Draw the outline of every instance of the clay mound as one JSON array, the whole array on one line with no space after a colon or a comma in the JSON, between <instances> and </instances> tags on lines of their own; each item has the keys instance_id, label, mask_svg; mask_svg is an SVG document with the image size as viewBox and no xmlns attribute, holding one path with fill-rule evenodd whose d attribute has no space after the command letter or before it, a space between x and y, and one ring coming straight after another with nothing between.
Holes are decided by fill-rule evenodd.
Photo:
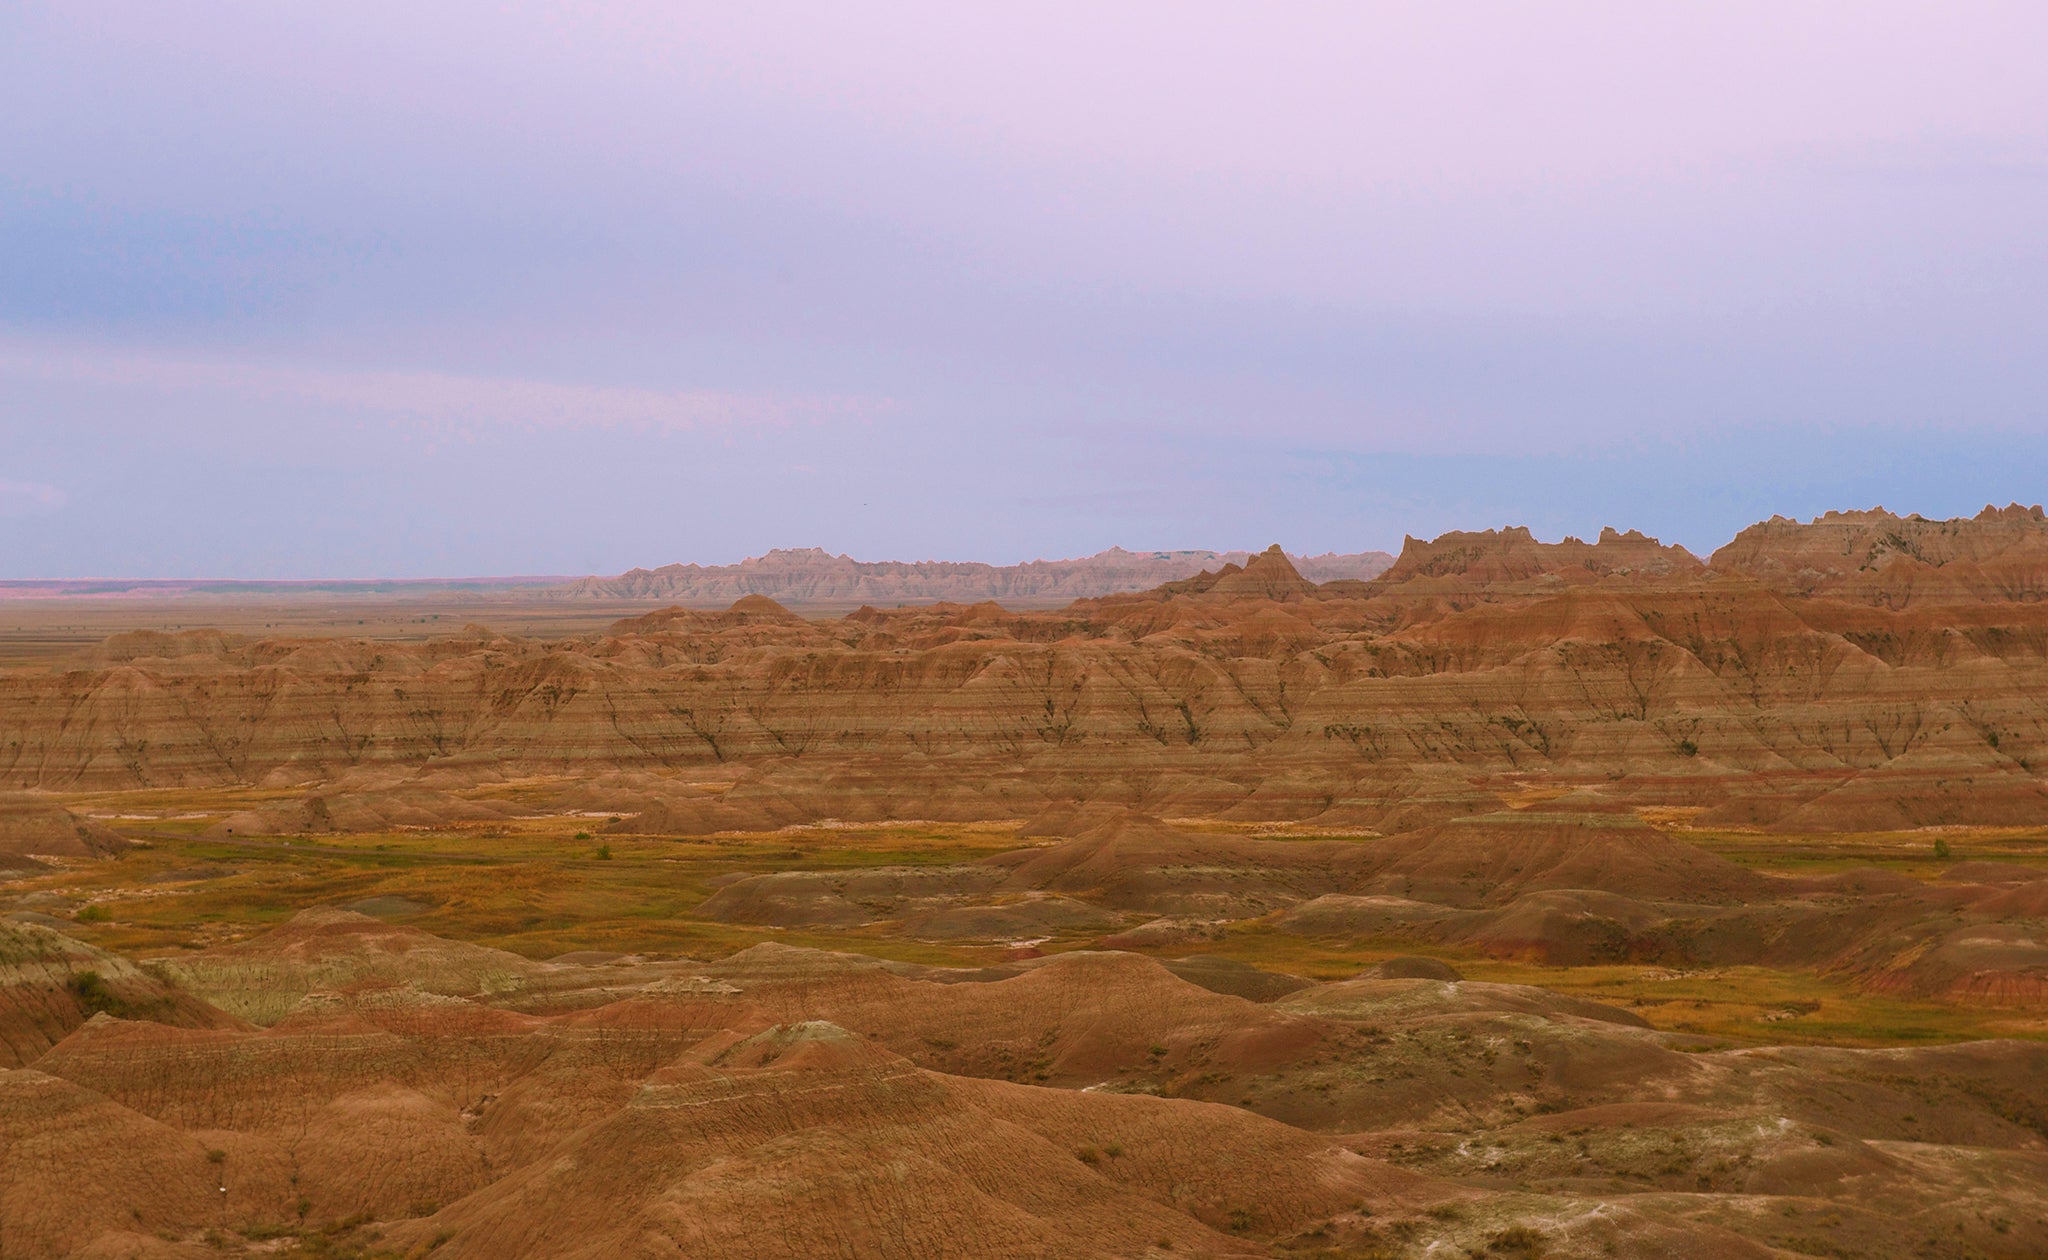
<instances>
[{"instance_id":1,"label":"clay mound","mask_svg":"<svg viewBox=\"0 0 2048 1260\"><path fill-rule=\"evenodd\" d=\"M501 821L521 815L522 809L508 802L464 799L446 791L420 786L410 786L382 790L333 792L311 795L297 802L284 802L230 815L208 831L209 835L296 835L330 833L370 833L406 828L434 828L460 823Z\"/></svg>"},{"instance_id":2,"label":"clay mound","mask_svg":"<svg viewBox=\"0 0 2048 1260\"><path fill-rule=\"evenodd\" d=\"M1481 914L1463 924L1456 938L1497 956L1524 957L1555 966L1576 966L1658 959L1665 947L1652 931L1670 921L1670 914L1640 901L1612 893L1575 889L1526 893L1499 909Z\"/></svg>"},{"instance_id":3,"label":"clay mound","mask_svg":"<svg viewBox=\"0 0 2048 1260\"><path fill-rule=\"evenodd\" d=\"M1295 976L1263 970L1233 959L1213 956L1197 956L1167 960L1163 965L1176 977L1211 991L1262 1003L1269 1002L1312 986L1314 982Z\"/></svg>"},{"instance_id":4,"label":"clay mound","mask_svg":"<svg viewBox=\"0 0 2048 1260\"><path fill-rule=\"evenodd\" d=\"M1184 1066L1194 1054L1220 1071L1258 1071L1316 1050L1329 1028L1181 978L1156 961L1124 953L1080 951L1057 954L979 976L952 976L952 984L915 979L918 969L853 956L760 945L704 969L707 975L735 984L744 1000L779 1022L823 1018L877 1037L887 1047L926 1066L959 1074L1078 1086L1099 1084L1125 1071Z\"/></svg>"},{"instance_id":5,"label":"clay mound","mask_svg":"<svg viewBox=\"0 0 2048 1260\"><path fill-rule=\"evenodd\" d=\"M786 872L746 877L719 889L698 908L698 915L720 921L789 927L808 926L849 926L910 915L929 916L956 908L962 898L992 891L1004 878L999 870L966 866L947 867L888 867L846 872Z\"/></svg>"},{"instance_id":6,"label":"clay mound","mask_svg":"<svg viewBox=\"0 0 2048 1260\"><path fill-rule=\"evenodd\" d=\"M1021 941L1040 940L1060 934L1097 933L1120 924L1121 917L1080 901L1055 894L1031 893L990 905L963 905L922 911L905 916L901 928L904 934L921 939Z\"/></svg>"},{"instance_id":7,"label":"clay mound","mask_svg":"<svg viewBox=\"0 0 2048 1260\"><path fill-rule=\"evenodd\" d=\"M609 834L669 836L701 836L728 833L762 833L813 820L820 815L782 799L685 798L665 800L603 827Z\"/></svg>"},{"instance_id":8,"label":"clay mound","mask_svg":"<svg viewBox=\"0 0 2048 1260\"><path fill-rule=\"evenodd\" d=\"M757 594L747 594L737 599L724 612L711 612L676 606L617 622L610 627L610 633L617 636L729 630L742 627L776 627L803 630L810 624L768 596Z\"/></svg>"},{"instance_id":9,"label":"clay mound","mask_svg":"<svg viewBox=\"0 0 2048 1260\"><path fill-rule=\"evenodd\" d=\"M0 1214L8 1256L44 1257L133 1254L97 1246L95 1241L139 1230L195 1233L220 1220L224 1210L239 1213L235 1219L282 1218L290 1201L289 1162L278 1152L251 1150L236 1142L220 1164L209 1159L209 1143L116 1104L89 1089L36 1071L0 1069Z\"/></svg>"},{"instance_id":10,"label":"clay mound","mask_svg":"<svg viewBox=\"0 0 2048 1260\"><path fill-rule=\"evenodd\" d=\"M1395 836L1377 845L1383 864L1365 891L1450 906L1502 904L1526 892L1569 889L1604 891L1638 899L1707 904L1734 904L1762 898L1772 886L1767 879L1651 827L1626 814L1534 809L1477 816L1428 830Z\"/></svg>"},{"instance_id":11,"label":"clay mound","mask_svg":"<svg viewBox=\"0 0 2048 1260\"><path fill-rule=\"evenodd\" d=\"M31 1071L0 1071L0 1198L9 1254L122 1256L154 1238L168 1257L214 1228L289 1233L300 1216L324 1240L366 1213L393 1254L508 1255L1157 1255L1384 1254L1390 1246L1452 1246L1460 1254L1760 1254L1718 1227L1770 1243L1845 1238L1858 1254L2039 1253L2048 1045L2010 1041L1896 1050L1736 1049L1650 1028L1620 1009L1524 986L1372 975L1319 985L1204 956L1162 964L1129 955L1083 951L963 972L766 944L714 964L594 957L536 968L532 984L471 1000L376 976L301 997L290 1017L267 1029L181 1028L98 1016L49 1049ZM245 945L304 967L343 955L445 960L468 948L326 912ZM1918 956L2023 938L1987 931L1978 904L2031 886L1903 881L1876 895L1947 913L1952 931ZM1453 915L1466 924L1503 922L1527 902L1629 914L1614 894L1556 889ZM572 998L551 1016L520 1012L537 996ZM1390 959L1377 972L1438 971L1427 959ZM1851 879L1800 893L1838 906Z\"/></svg>"},{"instance_id":12,"label":"clay mound","mask_svg":"<svg viewBox=\"0 0 2048 1260\"><path fill-rule=\"evenodd\" d=\"M1273 921L1276 929L1290 934L1327 937L1342 936L1366 937L1418 935L1449 925L1470 922L1473 914L1422 901L1386 895L1360 895L1332 893L1311 899L1288 910Z\"/></svg>"},{"instance_id":13,"label":"clay mound","mask_svg":"<svg viewBox=\"0 0 2048 1260\"><path fill-rule=\"evenodd\" d=\"M2048 876L2021 883L2004 884L2000 891L1972 903L1971 908L1975 913L2002 920L2048 920Z\"/></svg>"},{"instance_id":14,"label":"clay mound","mask_svg":"<svg viewBox=\"0 0 2048 1260\"><path fill-rule=\"evenodd\" d=\"M1108 1099L952 1080L919 1070L830 1024L813 1021L725 1045L708 1044L674 1067L655 1074L622 1110L582 1132L558 1157L510 1175L430 1218L392 1231L400 1247L447 1236L437 1255L490 1257L656 1255L806 1257L824 1253L1036 1257L1138 1254L1159 1246L1181 1255L1257 1255L1264 1249L1203 1224L1230 1225L1230 1207L1251 1193L1275 1230L1363 1202L1382 1208L1433 1196L1430 1183L1242 1113L1154 1099ZM1183 1168L1181 1152L1223 1146L1240 1153L1231 1170ZM1088 1140L1117 1146L1119 1155L1084 1162L1074 1154Z\"/></svg>"},{"instance_id":15,"label":"clay mound","mask_svg":"<svg viewBox=\"0 0 2048 1260\"><path fill-rule=\"evenodd\" d=\"M345 910L308 909L267 934L235 944L161 960L156 964L185 988L234 1015L260 1025L274 1024L310 993L368 983L407 986L426 993L453 996L510 994L546 974L546 967L506 952L456 942Z\"/></svg>"},{"instance_id":16,"label":"clay mound","mask_svg":"<svg viewBox=\"0 0 2048 1260\"><path fill-rule=\"evenodd\" d=\"M1066 834L1074 838L1050 848L1025 850L986 859L985 865L1010 869L1003 888L1051 890L1081 896L1115 909L1174 916L1238 918L1284 908L1354 879L1374 862L1363 846L1342 842L1289 842L1200 835L1178 830L1155 818L1118 808L1093 807L1079 812L1051 816L1026 827L1021 835Z\"/></svg>"},{"instance_id":17,"label":"clay mound","mask_svg":"<svg viewBox=\"0 0 2048 1260\"><path fill-rule=\"evenodd\" d=\"M2048 995L2048 941L2044 941L2041 920L2030 913L2024 922L1984 923L1951 930L1912 952L1901 966L1898 960L1861 978L1870 991L1957 1000L1992 1006L2037 1007ZM2042 895L2037 889L2022 905L2022 909L2035 910Z\"/></svg>"},{"instance_id":18,"label":"clay mound","mask_svg":"<svg viewBox=\"0 0 2048 1260\"><path fill-rule=\"evenodd\" d=\"M1231 920L1225 919L1206 919L1183 916L1163 916L1103 937L1098 943L1101 948L1115 950L1140 950L1177 947L1222 939Z\"/></svg>"},{"instance_id":19,"label":"clay mound","mask_svg":"<svg viewBox=\"0 0 2048 1260\"><path fill-rule=\"evenodd\" d=\"M1450 982L1461 981L1465 978L1454 966L1437 959L1413 956L1397 956L1378 963L1360 974L1360 978L1391 979L1418 979Z\"/></svg>"},{"instance_id":20,"label":"clay mound","mask_svg":"<svg viewBox=\"0 0 2048 1260\"><path fill-rule=\"evenodd\" d=\"M1443 1015L1476 1012L1495 1012L1535 1015L1550 1019L1580 1019L1647 1030L1649 1022L1624 1009L1531 986L1416 978L1361 978L1321 985L1281 999L1276 1005L1287 1010L1337 1019L1385 1019L1396 1016Z\"/></svg>"},{"instance_id":21,"label":"clay mound","mask_svg":"<svg viewBox=\"0 0 2048 1260\"><path fill-rule=\"evenodd\" d=\"M0 794L0 869L26 869L42 865L34 860L38 855L75 858L107 857L128 848L131 843L96 821L83 818L50 801L26 794Z\"/></svg>"},{"instance_id":22,"label":"clay mound","mask_svg":"<svg viewBox=\"0 0 2048 1260\"><path fill-rule=\"evenodd\" d=\"M104 1015L198 1028L241 1026L239 1021L138 967L129 960L74 939L48 927L0 919L0 1068L32 1064L46 1051L92 1017Z\"/></svg>"}]
</instances>

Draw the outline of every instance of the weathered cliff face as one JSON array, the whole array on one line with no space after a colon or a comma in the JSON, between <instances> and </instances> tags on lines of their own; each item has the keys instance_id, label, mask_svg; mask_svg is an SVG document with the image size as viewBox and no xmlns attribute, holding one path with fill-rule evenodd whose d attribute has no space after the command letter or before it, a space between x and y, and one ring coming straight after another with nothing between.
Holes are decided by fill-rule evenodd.
<instances>
[{"instance_id":1,"label":"weathered cliff face","mask_svg":"<svg viewBox=\"0 0 2048 1260\"><path fill-rule=\"evenodd\" d=\"M1248 554L1204 551L1131 552L1116 548L1079 559L1029 562L1008 567L969 562L861 562L817 548L776 550L734 565L706 566L680 564L630 571L617 577L584 579L562 589L562 597L621 600L658 599L699 606L725 604L748 595L758 595L795 605L842 607L867 603L881 605L942 600L1040 605L1143 590L1228 564L1242 566ZM1384 571L1393 559L1382 551L1297 558L1302 571L1316 581L1369 579Z\"/></svg>"},{"instance_id":2,"label":"weathered cliff face","mask_svg":"<svg viewBox=\"0 0 2048 1260\"><path fill-rule=\"evenodd\" d=\"M1400 555L1384 576L1387 584L1432 581L1452 588L1523 582L1545 578L1561 581L1588 581L1607 576L1631 576L1648 579L1698 575L1703 565L1684 547L1663 544L1634 530L1623 533L1605 527L1593 545L1571 537L1554 544L1538 543L1526 527L1512 527L1500 530L1448 533L1428 542L1408 537Z\"/></svg>"},{"instance_id":3,"label":"weathered cliff face","mask_svg":"<svg viewBox=\"0 0 2048 1260\"><path fill-rule=\"evenodd\" d=\"M1788 594L1744 577L1697 570L1651 540L1608 532L1598 544L1534 544L1510 530L1417 546L1379 582L1313 587L1276 551L1178 590L1085 602L1047 614L950 604L807 621L758 596L720 614L674 610L620 623L607 636L542 643L473 630L427 643L239 639L212 633L122 636L73 668L0 673L0 788L321 783L371 771L421 772L441 788L515 774L655 773L612 803L590 785L586 807L638 811L673 829L772 826L813 818L1018 818L1059 802L1106 801L1165 813L1393 829L1486 809L1527 781L1598 782L1642 802L1708 806L1723 820L1819 829L2047 819L2048 605L2001 598L1898 607ZM1816 544L1794 531L1783 555L1806 555ZM678 771L723 789L675 788Z\"/></svg>"},{"instance_id":4,"label":"weathered cliff face","mask_svg":"<svg viewBox=\"0 0 2048 1260\"><path fill-rule=\"evenodd\" d=\"M1936 521L1915 515L1901 518L1882 509L1830 513L1805 524L1781 516L1748 528L1712 556L1715 571L1752 577L1777 589L1799 594L1819 594L1901 608L1916 602L1973 603L1988 601L2037 601L2048 597L2048 520L2040 506L1987 507L1974 518Z\"/></svg>"}]
</instances>

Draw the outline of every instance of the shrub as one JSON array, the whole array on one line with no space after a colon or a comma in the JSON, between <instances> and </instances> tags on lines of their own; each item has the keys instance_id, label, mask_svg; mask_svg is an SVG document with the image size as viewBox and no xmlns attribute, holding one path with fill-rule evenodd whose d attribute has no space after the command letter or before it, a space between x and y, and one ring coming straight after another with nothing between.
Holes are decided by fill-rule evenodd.
<instances>
[{"instance_id":1,"label":"shrub","mask_svg":"<svg viewBox=\"0 0 2048 1260\"><path fill-rule=\"evenodd\" d=\"M68 982L68 989L84 1010L90 1014L104 1012L116 1015L121 1004L119 999L106 984L100 973L95 970L85 970L73 974Z\"/></svg>"},{"instance_id":2,"label":"shrub","mask_svg":"<svg viewBox=\"0 0 2048 1260\"><path fill-rule=\"evenodd\" d=\"M79 909L74 916L76 921L84 923L101 923L109 921L111 917L110 913L104 905L90 904Z\"/></svg>"},{"instance_id":3,"label":"shrub","mask_svg":"<svg viewBox=\"0 0 2048 1260\"><path fill-rule=\"evenodd\" d=\"M1952 860L1952 850L1946 837L1936 837L1933 848L1935 860L1945 861Z\"/></svg>"}]
</instances>

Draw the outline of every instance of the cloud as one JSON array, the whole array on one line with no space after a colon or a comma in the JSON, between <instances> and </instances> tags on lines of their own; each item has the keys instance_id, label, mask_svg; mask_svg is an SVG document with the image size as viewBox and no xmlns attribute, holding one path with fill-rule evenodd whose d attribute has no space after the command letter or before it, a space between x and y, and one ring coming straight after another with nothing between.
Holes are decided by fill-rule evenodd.
<instances>
[{"instance_id":1,"label":"cloud","mask_svg":"<svg viewBox=\"0 0 2048 1260\"><path fill-rule=\"evenodd\" d=\"M429 371L359 370L220 359L191 358L116 350L0 342L0 380L54 382L146 390L154 394L232 398L243 403L337 408L361 416L382 416L421 424L443 433L469 437L506 426L528 429L591 428L662 432L817 424L873 416L893 409L887 400L829 395L655 389L585 385Z\"/></svg>"},{"instance_id":2,"label":"cloud","mask_svg":"<svg viewBox=\"0 0 2048 1260\"><path fill-rule=\"evenodd\" d=\"M63 508L68 501L68 495L60 488L44 483L0 479L0 518L23 518L47 515Z\"/></svg>"}]
</instances>

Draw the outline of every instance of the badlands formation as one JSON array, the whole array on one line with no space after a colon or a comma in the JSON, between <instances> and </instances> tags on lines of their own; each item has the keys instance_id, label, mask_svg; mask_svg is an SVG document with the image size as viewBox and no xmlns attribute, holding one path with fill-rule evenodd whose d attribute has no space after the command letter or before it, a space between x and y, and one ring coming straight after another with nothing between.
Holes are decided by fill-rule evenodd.
<instances>
[{"instance_id":1,"label":"badlands formation","mask_svg":"<svg viewBox=\"0 0 2048 1260\"><path fill-rule=\"evenodd\" d=\"M723 609L653 608L596 634L521 638L478 626L415 641L130 631L74 656L0 672L0 1257L192 1257L231 1254L493 1257L2044 1256L2048 1235L2048 519L2015 506L1949 522L1861 511L1757 524L1705 559L1634 532L1544 544L1519 528L1409 541L1384 572L1298 564L1277 548L1048 610L947 602L806 617L753 590ZM698 569L631 573L596 596L677 598L732 576ZM862 589L834 557L781 554L820 599Z\"/></svg>"}]
</instances>

